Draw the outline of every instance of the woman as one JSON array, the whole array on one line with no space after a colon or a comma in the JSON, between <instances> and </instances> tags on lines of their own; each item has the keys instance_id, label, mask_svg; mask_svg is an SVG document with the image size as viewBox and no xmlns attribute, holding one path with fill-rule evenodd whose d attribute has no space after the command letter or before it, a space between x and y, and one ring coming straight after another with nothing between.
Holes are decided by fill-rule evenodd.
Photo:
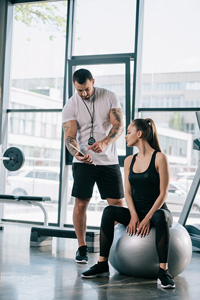
<instances>
[{"instance_id":1,"label":"woman","mask_svg":"<svg viewBox=\"0 0 200 300\"><path fill-rule=\"evenodd\" d=\"M169 231L169 227L173 220L171 212L169 211L165 202L168 193L169 177L169 168L166 156L161 151L159 144L158 137L155 125L152 119L135 119L129 126L127 131L126 140L128 147L136 146L139 151L137 154L129 156L125 159L124 167L125 177L125 196L128 208L113 206L109 206L105 208L102 217L100 236L100 255L98 263L92 267L87 271L82 273L82 277L87 278L104 277L109 276L108 256L113 239L115 221L127 226L127 233L130 235L136 234L142 237L148 235L151 227L155 227L156 237L155 241L160 265L157 282L164 288L174 288L175 284L168 270Z\"/></svg>"}]
</instances>

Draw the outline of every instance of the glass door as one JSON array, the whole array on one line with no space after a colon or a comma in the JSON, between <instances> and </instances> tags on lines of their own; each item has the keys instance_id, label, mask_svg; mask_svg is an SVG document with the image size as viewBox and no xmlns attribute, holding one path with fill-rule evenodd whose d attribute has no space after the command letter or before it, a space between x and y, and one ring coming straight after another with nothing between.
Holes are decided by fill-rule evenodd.
<instances>
[{"instance_id":1,"label":"glass door","mask_svg":"<svg viewBox=\"0 0 200 300\"><path fill-rule=\"evenodd\" d=\"M132 154L132 149L126 147L125 137L127 128L130 123L131 105L132 101L131 96L131 79L130 71L132 66L131 64L131 56L118 57L120 56L112 57L103 57L95 56L91 57L74 57L69 62L68 75L69 81L68 92L70 98L75 92L72 82L72 75L77 69L84 68L90 70L95 80L95 86L107 89L115 93L120 101L122 108L124 123L125 128L123 134L117 141L117 148L122 175L123 177L123 164L126 156ZM87 212L87 226L99 227L102 213L102 211L107 204L107 201L101 199L96 185ZM68 166L68 198L67 202L65 224L72 224L72 215L74 203L74 199L70 196L73 180L71 169L69 155L66 155L66 163Z\"/></svg>"}]
</instances>

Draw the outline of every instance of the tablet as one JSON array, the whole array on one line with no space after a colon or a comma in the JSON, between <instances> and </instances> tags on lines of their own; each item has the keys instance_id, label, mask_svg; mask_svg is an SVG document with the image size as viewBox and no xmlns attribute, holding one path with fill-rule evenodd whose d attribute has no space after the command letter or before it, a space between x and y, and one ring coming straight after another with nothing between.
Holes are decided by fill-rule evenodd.
<instances>
[{"instance_id":1,"label":"tablet","mask_svg":"<svg viewBox=\"0 0 200 300\"><path fill-rule=\"evenodd\" d=\"M70 143L68 144L73 148L79 153L83 156L85 155L83 154L85 153L81 152L81 150L80 150Z\"/></svg>"}]
</instances>

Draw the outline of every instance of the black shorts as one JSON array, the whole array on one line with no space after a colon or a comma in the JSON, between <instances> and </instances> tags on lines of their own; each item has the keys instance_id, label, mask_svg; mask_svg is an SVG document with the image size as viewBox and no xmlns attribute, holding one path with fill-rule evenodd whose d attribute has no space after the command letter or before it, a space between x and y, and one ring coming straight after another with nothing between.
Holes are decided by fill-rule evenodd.
<instances>
[{"instance_id":1,"label":"black shorts","mask_svg":"<svg viewBox=\"0 0 200 300\"><path fill-rule=\"evenodd\" d=\"M93 189L95 182L97 185L102 199L112 198L110 199L119 199L124 197L124 195L121 172L119 165L97 165L97 166L81 163L73 163L72 167L74 182L72 190L72 196L78 198L82 199L91 198L93 193Z\"/></svg>"}]
</instances>

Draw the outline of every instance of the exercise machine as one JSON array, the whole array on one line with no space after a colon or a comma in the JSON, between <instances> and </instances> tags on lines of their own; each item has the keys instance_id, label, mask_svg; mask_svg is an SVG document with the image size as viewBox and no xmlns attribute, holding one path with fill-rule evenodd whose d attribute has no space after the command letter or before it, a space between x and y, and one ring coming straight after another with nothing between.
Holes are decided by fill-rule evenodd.
<instances>
[{"instance_id":1,"label":"exercise machine","mask_svg":"<svg viewBox=\"0 0 200 300\"><path fill-rule=\"evenodd\" d=\"M185 227L190 235L192 241L192 245L195 247L200 248L200 224L189 225L185 225L192 206L196 196L200 183L200 162L199 164L192 183L188 194L182 211L178 222ZM193 149L199 151L200 151L200 138L196 138L198 139L193 140ZM198 125L200 130L200 112L196 112L196 116Z\"/></svg>"},{"instance_id":2,"label":"exercise machine","mask_svg":"<svg viewBox=\"0 0 200 300\"><path fill-rule=\"evenodd\" d=\"M31 205L39 207L42 211L44 215L44 225L48 227L48 215L46 210L42 204L42 202L48 201L52 201L50 197L46 197L28 196L29 195L23 196L9 195L1 194L0 197L0 203L15 204L21 204L31 206ZM25 159L24 153L18 148L14 147L10 147L4 152L3 156L0 157L0 160L2 160L5 168L10 171L16 171L20 169L23 166ZM0 227L1 231L4 227Z\"/></svg>"}]
</instances>

